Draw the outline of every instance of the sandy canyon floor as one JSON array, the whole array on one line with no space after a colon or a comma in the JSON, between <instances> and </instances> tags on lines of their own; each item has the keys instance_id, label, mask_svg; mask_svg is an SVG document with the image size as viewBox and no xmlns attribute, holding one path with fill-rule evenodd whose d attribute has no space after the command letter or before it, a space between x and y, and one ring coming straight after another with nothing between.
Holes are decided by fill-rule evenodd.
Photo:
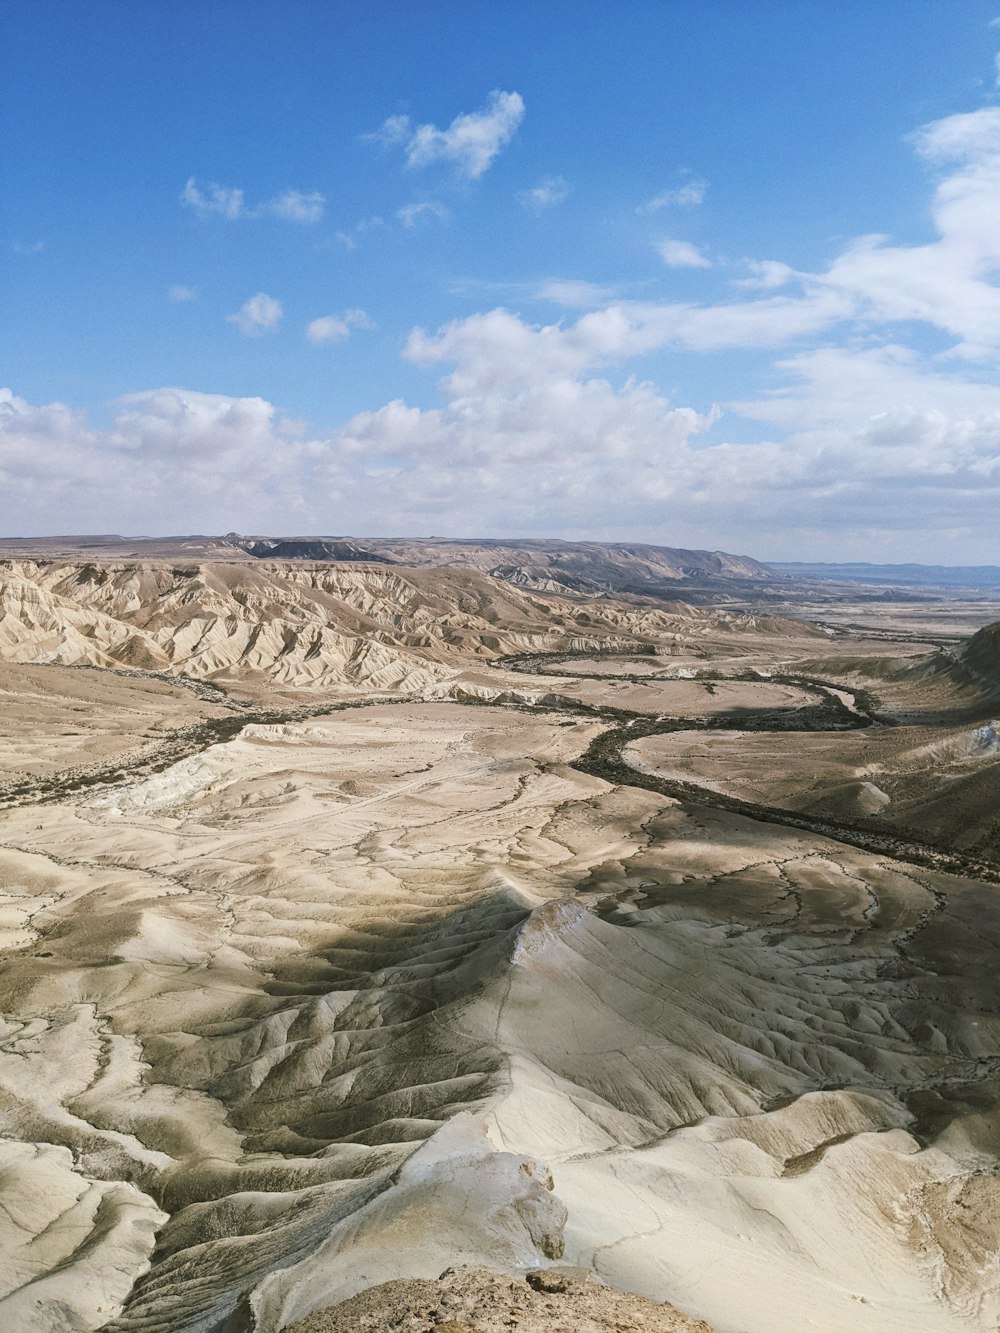
<instances>
[{"instance_id":1,"label":"sandy canyon floor","mask_svg":"<svg viewBox=\"0 0 1000 1333\"><path fill-rule=\"evenodd\" d=\"M464 571L93 565L15 563L0 569L0 1327L16 1330L273 1333L285 1328L490 1330L494 1327L713 1330L717 1333L994 1333L1000 1318L1000 779L991 639L966 652L953 633L955 607L924 605L905 630L870 611L868 628L518 590ZM612 1287L604 1304L582 1276L528 1287L523 1275L569 1264Z\"/></svg>"}]
</instances>

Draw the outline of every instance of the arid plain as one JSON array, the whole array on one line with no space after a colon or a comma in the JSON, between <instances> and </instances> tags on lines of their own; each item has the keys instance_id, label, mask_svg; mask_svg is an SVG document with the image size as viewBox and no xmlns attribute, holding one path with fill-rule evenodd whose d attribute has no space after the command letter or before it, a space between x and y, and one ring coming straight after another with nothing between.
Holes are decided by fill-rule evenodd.
<instances>
[{"instance_id":1,"label":"arid plain","mask_svg":"<svg viewBox=\"0 0 1000 1333\"><path fill-rule=\"evenodd\" d=\"M1000 603L954 593L894 599L777 578L751 560L653 548L341 542L306 550L226 539L136 547L109 539L88 552L70 541L0 549L0 1128L0 1328L271 1333L286 1328L448 1330L714 1329L716 1333L994 1333L1000 1318L1000 629Z\"/></svg>"}]
</instances>

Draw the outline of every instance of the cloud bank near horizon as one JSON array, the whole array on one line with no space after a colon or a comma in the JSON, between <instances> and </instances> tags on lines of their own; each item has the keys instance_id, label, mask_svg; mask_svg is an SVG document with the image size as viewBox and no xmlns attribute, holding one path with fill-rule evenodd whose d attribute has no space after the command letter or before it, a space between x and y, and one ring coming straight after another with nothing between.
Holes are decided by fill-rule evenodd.
<instances>
[{"instance_id":1,"label":"cloud bank near horizon","mask_svg":"<svg viewBox=\"0 0 1000 1333\"><path fill-rule=\"evenodd\" d=\"M1000 387L990 379L1000 347L1000 106L932 121L913 136L912 145L935 177L930 213L936 235L922 244L902 245L879 233L854 238L819 272L803 272L773 256L732 262L731 295L713 301L610 299L599 284L576 284L584 312L571 321L536 323L503 306L409 333L402 354L409 366L438 376L439 403L418 407L399 398L355 415L332 431L316 432L265 400L164 387L130 395L116 403L110 427L96 429L72 405L30 405L9 389L0 392L0 478L4 529L29 535L58 530L259 530L478 535L530 533L728 547L775 558L906 558L916 550L942 557L934 541L960 544L964 559L989 559L1000 490ZM442 162L472 181L483 175L524 117L523 98L498 91L481 112L456 117L447 128L386 122L381 137L402 146L410 168ZM643 358L669 351L676 359L723 352L769 353L759 392L718 404L684 405L641 374ZM282 301L260 291L229 319L248 338L280 334ZM242 191L190 183L189 207L231 221L245 214ZM307 340L334 345L370 323L355 310L312 320ZM693 272L720 264L692 242L673 237L655 242L665 263ZM690 207L702 202L703 181L651 200L654 220L670 205ZM317 197L289 192L285 217L307 223Z\"/></svg>"}]
</instances>

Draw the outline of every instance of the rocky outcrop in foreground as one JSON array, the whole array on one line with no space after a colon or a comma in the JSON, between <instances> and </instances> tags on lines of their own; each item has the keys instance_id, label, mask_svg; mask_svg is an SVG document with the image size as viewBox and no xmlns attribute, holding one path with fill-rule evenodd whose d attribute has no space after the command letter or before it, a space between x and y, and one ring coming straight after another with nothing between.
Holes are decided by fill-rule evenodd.
<instances>
[{"instance_id":1,"label":"rocky outcrop in foreground","mask_svg":"<svg viewBox=\"0 0 1000 1333\"><path fill-rule=\"evenodd\" d=\"M568 1268L539 1269L521 1279L486 1268L447 1269L438 1280L399 1280L378 1285L335 1307L318 1312L289 1328L286 1333L506 1333L514 1326L522 1333L663 1333L713 1333L707 1324L683 1315L669 1305L661 1304L599 1284L587 1270Z\"/></svg>"}]
</instances>

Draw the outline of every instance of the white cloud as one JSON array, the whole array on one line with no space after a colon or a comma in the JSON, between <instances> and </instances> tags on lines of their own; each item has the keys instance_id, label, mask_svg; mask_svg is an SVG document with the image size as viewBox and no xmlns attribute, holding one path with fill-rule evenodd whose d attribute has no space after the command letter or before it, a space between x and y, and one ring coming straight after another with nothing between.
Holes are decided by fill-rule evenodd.
<instances>
[{"instance_id":1,"label":"white cloud","mask_svg":"<svg viewBox=\"0 0 1000 1333\"><path fill-rule=\"evenodd\" d=\"M617 387L592 369L629 356L656 330L629 322L623 312L600 311L569 326L531 326L502 310L412 335L405 354L418 365L445 365L445 406L424 411L397 400L351 419L337 438L339 488L360 485L344 480L345 455L380 461L386 468L377 498L359 489L391 526L424 520L451 531L498 533L497 513L508 530L626 535L669 543L713 543L777 556L775 532L787 532L785 556L829 553L832 540L840 551L913 558L934 531L963 532L969 558L987 558L1000 491L1000 388L931 369L914 353L898 346L854 351L826 348L777 363L787 385L767 398L732 404L730 410L779 434L747 445L699 440L719 415L671 405L652 385L629 379Z\"/></svg>"},{"instance_id":2,"label":"white cloud","mask_svg":"<svg viewBox=\"0 0 1000 1333\"><path fill-rule=\"evenodd\" d=\"M353 225L350 231L333 232L333 240L349 251L355 251L359 245L357 237L364 236L366 232L371 232L385 225L385 219L376 214L372 217L363 217Z\"/></svg>"},{"instance_id":3,"label":"white cloud","mask_svg":"<svg viewBox=\"0 0 1000 1333\"><path fill-rule=\"evenodd\" d=\"M751 262L752 276L737 285L766 292L795 283L797 290L715 305L631 302L615 307L632 343L650 346L680 345L703 351L742 346L774 346L845 323L866 332L885 324L918 322L954 336L952 354L969 359L992 358L1000 346L1000 233L995 220L1000 214L1000 107L989 107L926 124L913 138L919 153L939 175L931 212L939 237L922 245L900 246L881 235L863 236L846 245L825 270L805 274L775 260ZM671 242L662 257L668 262L707 263L706 257L685 242Z\"/></svg>"},{"instance_id":4,"label":"white cloud","mask_svg":"<svg viewBox=\"0 0 1000 1333\"><path fill-rule=\"evenodd\" d=\"M943 171L933 197L932 214L939 238L923 245L897 246L881 235L863 236L847 247L817 279L853 298L860 316L883 321L922 321L958 338L957 350L973 357L1000 346L1000 291L995 280L1000 264L1000 230L995 223L1000 210L1000 107L987 107L975 112L954 115L925 126L913 137L918 151L932 167Z\"/></svg>"},{"instance_id":5,"label":"white cloud","mask_svg":"<svg viewBox=\"0 0 1000 1333\"><path fill-rule=\"evenodd\" d=\"M317 318L313 320L307 325L306 332L307 339L315 344L344 342L350 335L351 328L341 317L331 315Z\"/></svg>"},{"instance_id":6,"label":"white cloud","mask_svg":"<svg viewBox=\"0 0 1000 1333\"><path fill-rule=\"evenodd\" d=\"M664 190L638 207L637 213L653 213L669 207L692 207L700 205L703 201L708 188L708 182L703 179L697 178L688 181L676 188Z\"/></svg>"},{"instance_id":7,"label":"white cloud","mask_svg":"<svg viewBox=\"0 0 1000 1333\"><path fill-rule=\"evenodd\" d=\"M380 214L360 219L350 230L340 229L333 234L333 241L350 251L356 250L359 244L358 237L385 225L385 219ZM320 248L328 248L329 242L322 244Z\"/></svg>"},{"instance_id":8,"label":"white cloud","mask_svg":"<svg viewBox=\"0 0 1000 1333\"><path fill-rule=\"evenodd\" d=\"M734 285L745 289L772 290L786 285L797 276L796 271L788 265L779 261L763 260L765 261L747 261L747 265L751 271L752 276L734 281Z\"/></svg>"},{"instance_id":9,"label":"white cloud","mask_svg":"<svg viewBox=\"0 0 1000 1333\"><path fill-rule=\"evenodd\" d=\"M117 404L110 430L91 429L83 414L58 403L36 407L0 388L0 482L21 531L40 534L51 530L161 532L178 524L187 530L223 531L236 526L248 530L277 523L296 511L307 445L271 404L260 398L234 398L166 387L128 396Z\"/></svg>"},{"instance_id":10,"label":"white cloud","mask_svg":"<svg viewBox=\"0 0 1000 1333\"><path fill-rule=\"evenodd\" d=\"M309 438L264 400L163 389L130 396L118 405L110 432L91 429L82 414L58 403L37 408L0 392L0 482L24 530L225 530L338 530L363 511L369 531L402 532L425 526L454 533L497 535L514 531L718 546L771 556L919 558L939 533L947 533L951 560L995 560L995 514L1000 495L1000 387L929 362L907 347L819 348L777 362L781 387L767 395L727 405L728 416L673 403L649 382L594 373L632 355L642 340L660 333L631 323L621 311L599 311L566 325L530 326L508 312L494 311L411 337L406 354L416 364L445 370L442 406L422 410L399 400L357 415L327 438ZM758 427L763 437L752 443L728 443L726 424L735 414Z\"/></svg>"},{"instance_id":11,"label":"white cloud","mask_svg":"<svg viewBox=\"0 0 1000 1333\"><path fill-rule=\"evenodd\" d=\"M363 330L374 330L376 326L373 320L368 316L367 312L360 308L350 308L344 312L343 317L350 327Z\"/></svg>"},{"instance_id":12,"label":"white cloud","mask_svg":"<svg viewBox=\"0 0 1000 1333\"><path fill-rule=\"evenodd\" d=\"M316 318L309 323L306 329L306 338L314 344L337 343L345 341L354 329L371 330L374 325L365 311L360 309L349 309L341 315L330 315Z\"/></svg>"},{"instance_id":13,"label":"white cloud","mask_svg":"<svg viewBox=\"0 0 1000 1333\"><path fill-rule=\"evenodd\" d=\"M183 204L191 208L203 219L216 214L231 222L243 218L257 218L272 216L302 224L317 223L325 213L325 196L318 192L307 192L291 189L254 207L246 206L244 189L211 183L202 189L192 176L186 183L180 197Z\"/></svg>"},{"instance_id":14,"label":"white cloud","mask_svg":"<svg viewBox=\"0 0 1000 1333\"><path fill-rule=\"evenodd\" d=\"M422 221L433 218L440 222L447 222L451 215L448 209L438 202L429 200L409 204L402 207L397 211L396 215L406 229L412 229Z\"/></svg>"},{"instance_id":15,"label":"white cloud","mask_svg":"<svg viewBox=\"0 0 1000 1333\"><path fill-rule=\"evenodd\" d=\"M567 198L571 188L568 182L561 176L546 176L533 187L518 194L518 199L522 206L532 211L541 212L562 202Z\"/></svg>"},{"instance_id":16,"label":"white cloud","mask_svg":"<svg viewBox=\"0 0 1000 1333\"><path fill-rule=\"evenodd\" d=\"M262 206L264 211L283 219L305 224L311 224L319 221L324 213L326 201L324 196L317 192L306 192L291 189Z\"/></svg>"},{"instance_id":17,"label":"white cloud","mask_svg":"<svg viewBox=\"0 0 1000 1333\"><path fill-rule=\"evenodd\" d=\"M704 268L711 267L711 261L691 243L682 240L670 239L664 239L656 244L656 248L662 259L669 267L680 268Z\"/></svg>"},{"instance_id":18,"label":"white cloud","mask_svg":"<svg viewBox=\"0 0 1000 1333\"><path fill-rule=\"evenodd\" d=\"M27 256L41 253L45 247L43 240L38 240L32 243L15 242L12 247L13 251L17 254Z\"/></svg>"},{"instance_id":19,"label":"white cloud","mask_svg":"<svg viewBox=\"0 0 1000 1333\"><path fill-rule=\"evenodd\" d=\"M612 285L572 279L548 279L537 285L530 294L535 298L545 300L568 307L591 309L620 297L620 290Z\"/></svg>"},{"instance_id":20,"label":"white cloud","mask_svg":"<svg viewBox=\"0 0 1000 1333\"><path fill-rule=\"evenodd\" d=\"M363 136L366 140L377 140L389 145L404 143L411 136L411 125L410 116L398 114L386 118L379 130L371 134Z\"/></svg>"},{"instance_id":21,"label":"white cloud","mask_svg":"<svg viewBox=\"0 0 1000 1333\"><path fill-rule=\"evenodd\" d=\"M173 285L168 290L168 296L170 300L175 303L184 303L191 302L197 299L197 292L194 288L184 285Z\"/></svg>"},{"instance_id":22,"label":"white cloud","mask_svg":"<svg viewBox=\"0 0 1000 1333\"><path fill-rule=\"evenodd\" d=\"M419 364L432 365L454 360L459 375L468 376L473 368L484 377L517 379L611 364L667 346L705 352L744 347L779 347L797 338L819 332L853 314L854 306L848 297L821 284L809 284L802 295L777 295L714 305L621 301L601 309L590 310L572 324L528 325L505 309L497 309L448 324L431 336L419 328L411 334L405 355Z\"/></svg>"},{"instance_id":23,"label":"white cloud","mask_svg":"<svg viewBox=\"0 0 1000 1333\"><path fill-rule=\"evenodd\" d=\"M375 134L366 137L391 145L404 145L407 167L417 168L441 161L454 165L459 172L470 179L477 179L485 173L501 150L512 138L524 116L524 102L519 93L493 90L483 110L459 115L443 130L431 123L413 126L409 117L401 115L390 116Z\"/></svg>"},{"instance_id":24,"label":"white cloud","mask_svg":"<svg viewBox=\"0 0 1000 1333\"><path fill-rule=\"evenodd\" d=\"M283 316L283 309L279 301L263 292L258 292L246 301L239 311L226 317L228 321L234 324L245 337L257 337L276 330Z\"/></svg>"},{"instance_id":25,"label":"white cloud","mask_svg":"<svg viewBox=\"0 0 1000 1333\"><path fill-rule=\"evenodd\" d=\"M97 435L88 428L84 414L58 402L37 407L14 395L9 388L0 388L0 482L11 508L4 521L8 531L22 507L19 498L34 493L49 482L58 482L63 475L73 476L76 471L76 458L91 453L97 440Z\"/></svg>"},{"instance_id":26,"label":"white cloud","mask_svg":"<svg viewBox=\"0 0 1000 1333\"><path fill-rule=\"evenodd\" d=\"M150 455L160 455L172 460L184 454L200 463L227 455L236 459L272 442L277 409L260 397L236 398L173 388L166 388L128 395L121 400L108 441L110 447Z\"/></svg>"},{"instance_id":27,"label":"white cloud","mask_svg":"<svg viewBox=\"0 0 1000 1333\"><path fill-rule=\"evenodd\" d=\"M230 220L236 220L244 214L244 194L243 189L224 187L212 182L203 190L198 186L194 177L189 177L180 196L182 203L191 208L202 218L215 214Z\"/></svg>"}]
</instances>

